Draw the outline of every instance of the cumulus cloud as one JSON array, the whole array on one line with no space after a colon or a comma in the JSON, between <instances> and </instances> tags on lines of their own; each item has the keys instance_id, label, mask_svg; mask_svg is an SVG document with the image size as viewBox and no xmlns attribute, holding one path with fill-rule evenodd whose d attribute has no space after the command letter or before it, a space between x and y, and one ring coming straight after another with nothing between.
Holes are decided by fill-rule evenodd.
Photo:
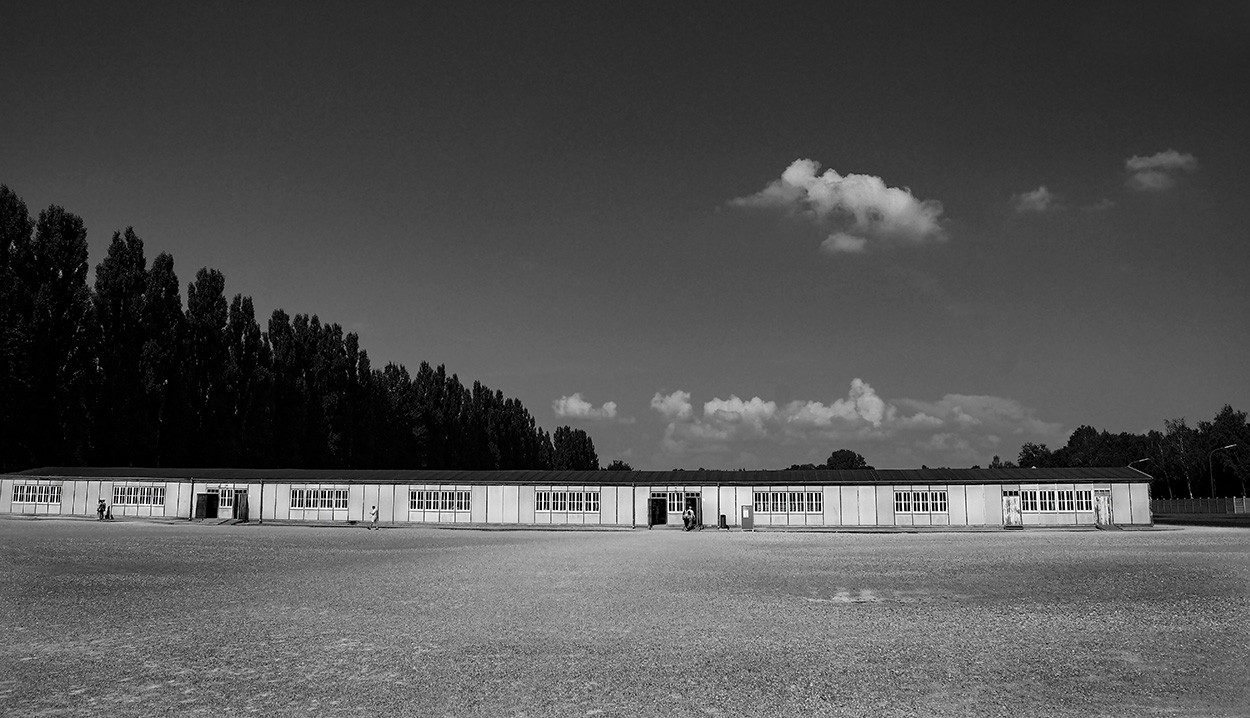
<instances>
[{"instance_id":1,"label":"cumulus cloud","mask_svg":"<svg viewBox=\"0 0 1250 718\"><path fill-rule=\"evenodd\" d=\"M1125 166L1130 174L1126 182L1127 186L1137 191L1164 191L1176 185L1178 176L1195 171L1199 165L1197 159L1193 154L1179 152L1171 149L1147 157L1134 155L1125 161Z\"/></svg>"},{"instance_id":2,"label":"cumulus cloud","mask_svg":"<svg viewBox=\"0 0 1250 718\"><path fill-rule=\"evenodd\" d=\"M735 207L776 210L805 219L818 227L830 229L830 233L821 248L830 253L863 252L869 244L892 243L917 244L946 239L940 221L943 209L939 201L917 199L908 188L889 187L880 177L863 174L841 175L831 168L819 174L821 164L809 159L800 159L792 163L780 177L755 194L730 200L728 204Z\"/></svg>"},{"instance_id":3,"label":"cumulus cloud","mask_svg":"<svg viewBox=\"0 0 1250 718\"><path fill-rule=\"evenodd\" d=\"M615 420L617 416L617 403L609 401L603 404L598 408L583 398L580 392L567 396L563 396L553 402L553 409L557 417L573 419L594 420Z\"/></svg>"},{"instance_id":4,"label":"cumulus cloud","mask_svg":"<svg viewBox=\"0 0 1250 718\"><path fill-rule=\"evenodd\" d=\"M728 399L715 398L703 404L701 413L697 413L688 392L656 393L650 404L667 422L661 449L673 456L723 455L761 449L766 445L830 450L836 444L888 441L927 456L937 454L950 464L982 462L987 452L995 453L1005 435L1020 443L1027 441L1054 442L1062 439L1062 425L1038 419L1034 411L1009 398L981 395L948 394L935 401L904 399L885 401L868 382L855 378L846 395L832 401L796 400L783 405L757 396L745 400L731 393Z\"/></svg>"},{"instance_id":5,"label":"cumulus cloud","mask_svg":"<svg viewBox=\"0 0 1250 718\"><path fill-rule=\"evenodd\" d=\"M1034 190L1014 195L1011 200L1017 213L1041 213L1058 208L1057 197L1043 185Z\"/></svg>"}]
</instances>

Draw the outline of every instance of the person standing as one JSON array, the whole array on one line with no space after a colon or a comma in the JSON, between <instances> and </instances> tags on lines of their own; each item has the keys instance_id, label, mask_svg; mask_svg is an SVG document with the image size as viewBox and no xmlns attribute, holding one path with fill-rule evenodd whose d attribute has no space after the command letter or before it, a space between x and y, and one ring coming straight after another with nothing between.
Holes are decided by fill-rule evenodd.
<instances>
[{"instance_id":1,"label":"person standing","mask_svg":"<svg viewBox=\"0 0 1250 718\"><path fill-rule=\"evenodd\" d=\"M694 529L695 525L695 513L692 508L688 508L683 513L682 515L684 527L684 531L689 531Z\"/></svg>"},{"instance_id":2,"label":"person standing","mask_svg":"<svg viewBox=\"0 0 1250 718\"><path fill-rule=\"evenodd\" d=\"M99 520L103 521L105 518L106 507L105 500L101 498L98 502L96 509L96 512Z\"/></svg>"},{"instance_id":3,"label":"person standing","mask_svg":"<svg viewBox=\"0 0 1250 718\"><path fill-rule=\"evenodd\" d=\"M370 524L369 529L374 530L378 529L379 513L378 509L376 505L372 506L369 515L370 515Z\"/></svg>"}]
</instances>

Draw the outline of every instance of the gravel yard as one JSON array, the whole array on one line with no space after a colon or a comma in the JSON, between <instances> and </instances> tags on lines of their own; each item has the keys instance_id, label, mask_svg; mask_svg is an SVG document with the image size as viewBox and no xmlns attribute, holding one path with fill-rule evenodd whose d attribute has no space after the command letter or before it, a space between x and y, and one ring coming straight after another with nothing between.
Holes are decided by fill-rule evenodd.
<instances>
[{"instance_id":1,"label":"gravel yard","mask_svg":"<svg viewBox=\"0 0 1250 718\"><path fill-rule=\"evenodd\" d=\"M0 521L4 643L0 648L0 711L10 715L333 715L1108 716L1250 716L1250 531L1235 528L903 534L462 531L400 528L372 532L350 528L11 519Z\"/></svg>"}]
</instances>

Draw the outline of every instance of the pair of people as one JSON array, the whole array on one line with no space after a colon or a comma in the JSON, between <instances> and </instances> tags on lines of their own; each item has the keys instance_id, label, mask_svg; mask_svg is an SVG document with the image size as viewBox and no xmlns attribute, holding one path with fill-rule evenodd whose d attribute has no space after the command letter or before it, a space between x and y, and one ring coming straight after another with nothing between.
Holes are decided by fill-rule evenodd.
<instances>
[{"instance_id":1,"label":"pair of people","mask_svg":"<svg viewBox=\"0 0 1250 718\"><path fill-rule=\"evenodd\" d=\"M682 513L682 518L684 527L683 531L690 531L697 528L696 515L692 508L688 508Z\"/></svg>"},{"instance_id":2,"label":"pair of people","mask_svg":"<svg viewBox=\"0 0 1250 718\"><path fill-rule=\"evenodd\" d=\"M113 520L113 518L111 507L106 505L105 499L99 499L96 509L98 520Z\"/></svg>"}]
</instances>

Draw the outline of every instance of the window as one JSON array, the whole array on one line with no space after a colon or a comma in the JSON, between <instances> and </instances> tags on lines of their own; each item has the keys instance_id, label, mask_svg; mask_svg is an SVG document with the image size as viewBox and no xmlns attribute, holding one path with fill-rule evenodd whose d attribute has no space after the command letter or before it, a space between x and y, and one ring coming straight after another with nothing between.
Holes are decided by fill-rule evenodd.
<instances>
[{"instance_id":1,"label":"window","mask_svg":"<svg viewBox=\"0 0 1250 718\"><path fill-rule=\"evenodd\" d=\"M823 513L823 492L754 492L755 512L760 513Z\"/></svg>"},{"instance_id":2,"label":"window","mask_svg":"<svg viewBox=\"0 0 1250 718\"><path fill-rule=\"evenodd\" d=\"M290 509L348 509L348 489L325 489L293 488L291 492Z\"/></svg>"},{"instance_id":3,"label":"window","mask_svg":"<svg viewBox=\"0 0 1250 718\"><path fill-rule=\"evenodd\" d=\"M1021 510L1029 512L1054 512L1059 510L1063 492L1052 490L1026 490L1021 492L1022 499Z\"/></svg>"},{"instance_id":4,"label":"window","mask_svg":"<svg viewBox=\"0 0 1250 718\"><path fill-rule=\"evenodd\" d=\"M1038 500L1037 496L1038 492L1035 490L1021 490L1021 510L1034 512L1038 511Z\"/></svg>"},{"instance_id":5,"label":"window","mask_svg":"<svg viewBox=\"0 0 1250 718\"><path fill-rule=\"evenodd\" d=\"M443 490L410 490L410 496L409 511L451 511L466 512L471 510L471 491Z\"/></svg>"},{"instance_id":6,"label":"window","mask_svg":"<svg viewBox=\"0 0 1250 718\"><path fill-rule=\"evenodd\" d=\"M535 511L539 512L547 512L596 513L600 511L600 492L594 491L571 492L565 491L536 491Z\"/></svg>"},{"instance_id":7,"label":"window","mask_svg":"<svg viewBox=\"0 0 1250 718\"><path fill-rule=\"evenodd\" d=\"M1039 491L1039 511L1053 512L1057 510L1056 491L1052 490L1047 490L1043 491Z\"/></svg>"},{"instance_id":8,"label":"window","mask_svg":"<svg viewBox=\"0 0 1250 718\"><path fill-rule=\"evenodd\" d=\"M807 513L823 513L823 492L809 492L806 494L807 498L807 505L805 511Z\"/></svg>"},{"instance_id":9,"label":"window","mask_svg":"<svg viewBox=\"0 0 1250 718\"><path fill-rule=\"evenodd\" d=\"M933 490L931 491L895 491L895 499L894 504L896 513L948 513L948 492L944 490Z\"/></svg>"},{"instance_id":10,"label":"window","mask_svg":"<svg viewBox=\"0 0 1250 718\"><path fill-rule=\"evenodd\" d=\"M668 492L668 513L680 513L684 511L685 507L685 497L683 492Z\"/></svg>"},{"instance_id":11,"label":"window","mask_svg":"<svg viewBox=\"0 0 1250 718\"><path fill-rule=\"evenodd\" d=\"M1075 490L1076 500L1076 511L1093 511L1093 505L1092 490Z\"/></svg>"},{"instance_id":12,"label":"window","mask_svg":"<svg viewBox=\"0 0 1250 718\"><path fill-rule=\"evenodd\" d=\"M165 486L148 486L114 485L113 490L113 504L119 506L148 506L165 505Z\"/></svg>"},{"instance_id":13,"label":"window","mask_svg":"<svg viewBox=\"0 0 1250 718\"><path fill-rule=\"evenodd\" d=\"M22 484L15 483L13 486L12 503L50 504L61 504L62 487L60 484Z\"/></svg>"},{"instance_id":14,"label":"window","mask_svg":"<svg viewBox=\"0 0 1250 718\"><path fill-rule=\"evenodd\" d=\"M1057 492L1058 506L1058 511L1065 512L1070 512L1075 511L1074 491L1070 490L1061 490Z\"/></svg>"},{"instance_id":15,"label":"window","mask_svg":"<svg viewBox=\"0 0 1250 718\"><path fill-rule=\"evenodd\" d=\"M907 491L895 491L895 513L911 513L911 492Z\"/></svg>"},{"instance_id":16,"label":"window","mask_svg":"<svg viewBox=\"0 0 1250 718\"><path fill-rule=\"evenodd\" d=\"M209 487L206 493L216 493L219 497L218 504L219 508L232 508L234 504L235 490L229 486L221 486L219 487Z\"/></svg>"}]
</instances>

